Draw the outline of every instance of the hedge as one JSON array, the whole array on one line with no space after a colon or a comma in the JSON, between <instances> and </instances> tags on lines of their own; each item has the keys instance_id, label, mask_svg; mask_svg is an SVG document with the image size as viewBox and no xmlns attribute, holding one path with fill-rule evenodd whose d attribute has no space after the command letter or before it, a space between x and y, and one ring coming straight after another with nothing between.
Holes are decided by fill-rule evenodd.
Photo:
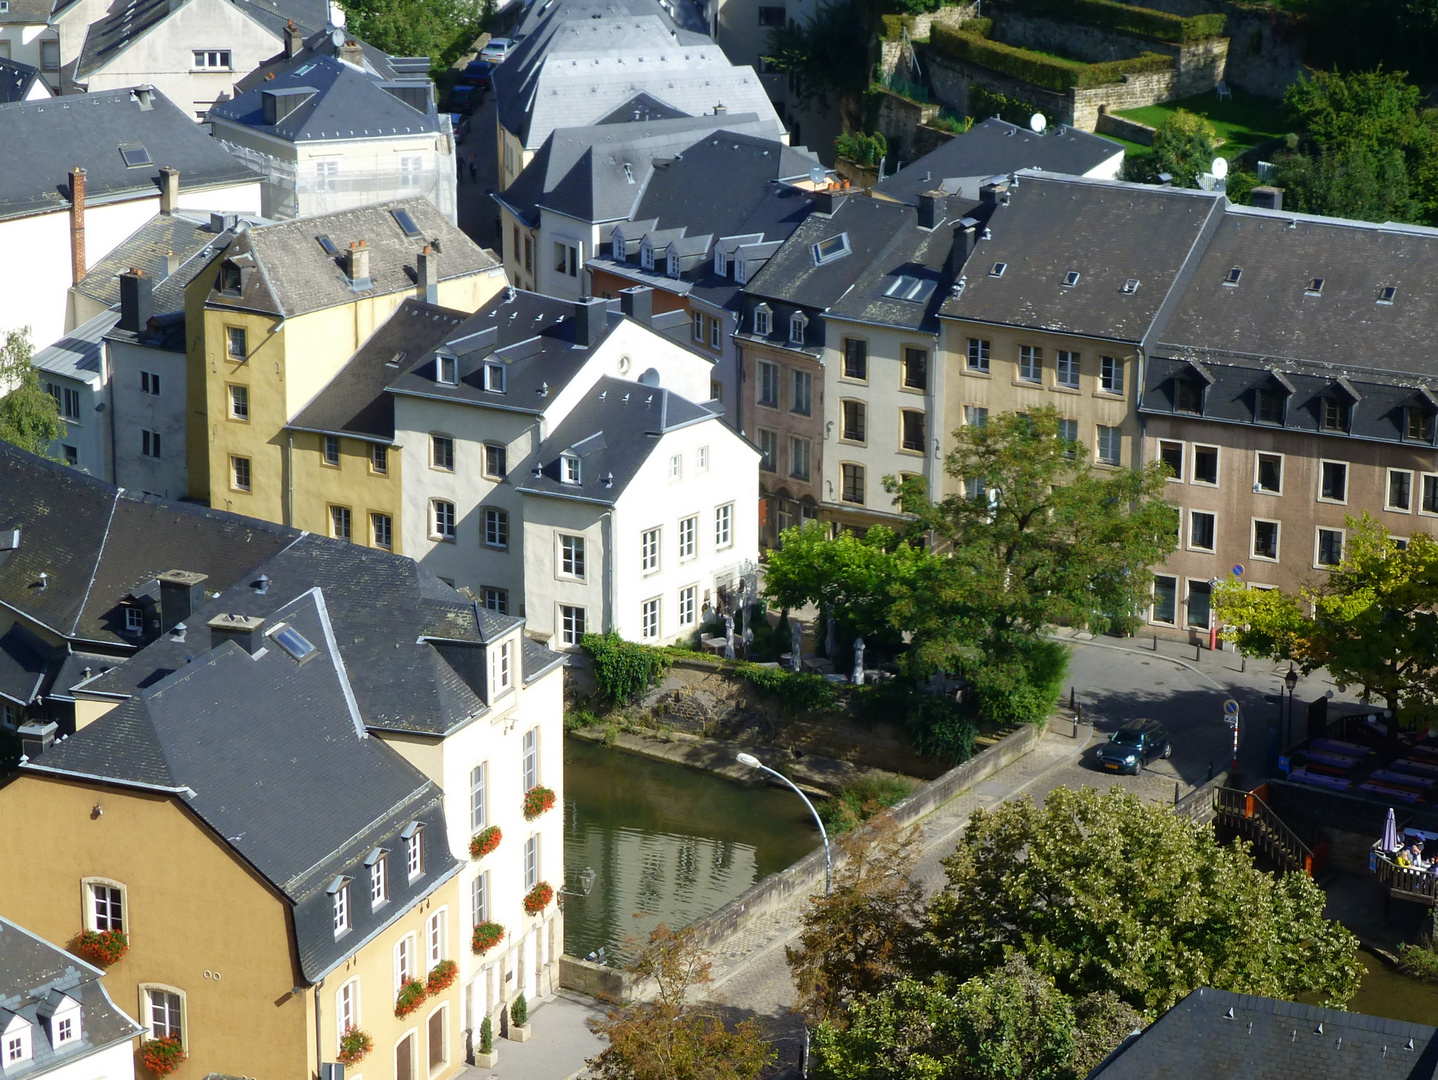
<instances>
[{"instance_id":1,"label":"hedge","mask_svg":"<svg viewBox=\"0 0 1438 1080\"><path fill-rule=\"evenodd\" d=\"M1150 53L1127 59L1091 64L1054 57L979 37L968 32L935 25L930 46L944 54L968 61L1031 84L1062 93L1073 87L1088 88L1120 82L1125 75L1172 69L1174 62L1172 56Z\"/></svg>"},{"instance_id":2,"label":"hedge","mask_svg":"<svg viewBox=\"0 0 1438 1080\"><path fill-rule=\"evenodd\" d=\"M1221 13L1209 13L1185 17L1157 10L1109 0L1010 0L1018 7L1058 17L1076 20L1108 28L1156 38L1171 43L1193 42L1223 35L1227 18Z\"/></svg>"},{"instance_id":3,"label":"hedge","mask_svg":"<svg viewBox=\"0 0 1438 1080\"><path fill-rule=\"evenodd\" d=\"M884 30L884 39L891 41L901 40L903 30L907 29L911 39L914 35L915 17L911 15L883 14L882 19Z\"/></svg>"}]
</instances>

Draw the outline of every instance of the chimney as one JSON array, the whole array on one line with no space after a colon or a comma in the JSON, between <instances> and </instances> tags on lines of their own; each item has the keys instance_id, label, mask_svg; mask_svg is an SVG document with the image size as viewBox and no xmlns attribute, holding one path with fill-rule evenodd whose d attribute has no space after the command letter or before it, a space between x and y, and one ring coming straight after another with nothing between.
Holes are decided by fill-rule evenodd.
<instances>
[{"instance_id":1,"label":"chimney","mask_svg":"<svg viewBox=\"0 0 1438 1080\"><path fill-rule=\"evenodd\" d=\"M956 280L961 269L975 249L977 241L977 223L972 218L963 218L954 230L951 247L946 266L946 275Z\"/></svg>"},{"instance_id":2,"label":"chimney","mask_svg":"<svg viewBox=\"0 0 1438 1080\"><path fill-rule=\"evenodd\" d=\"M438 257L427 244L417 258L417 275L418 283L423 290L423 298L426 303L435 305L439 304L438 293L439 274L437 262Z\"/></svg>"},{"instance_id":3,"label":"chimney","mask_svg":"<svg viewBox=\"0 0 1438 1080\"><path fill-rule=\"evenodd\" d=\"M179 194L179 171L169 166L165 166L160 168L160 203L159 207L162 214L172 214L178 210Z\"/></svg>"},{"instance_id":4,"label":"chimney","mask_svg":"<svg viewBox=\"0 0 1438 1080\"><path fill-rule=\"evenodd\" d=\"M997 205L1002 201L1006 201L1003 197L1007 196L1011 184L1007 178L996 178L988 181L980 186L980 196L982 204Z\"/></svg>"},{"instance_id":5,"label":"chimney","mask_svg":"<svg viewBox=\"0 0 1438 1080\"><path fill-rule=\"evenodd\" d=\"M21 725L17 730L21 743L22 753L32 761L53 745L58 728L55 722L37 718Z\"/></svg>"},{"instance_id":6,"label":"chimney","mask_svg":"<svg viewBox=\"0 0 1438 1080\"><path fill-rule=\"evenodd\" d=\"M365 241L361 240L356 242L351 242L345 254L345 271L353 291L366 290L372 287L369 272L369 250L365 245Z\"/></svg>"},{"instance_id":7,"label":"chimney","mask_svg":"<svg viewBox=\"0 0 1438 1080\"><path fill-rule=\"evenodd\" d=\"M845 197L842 193L829 188L815 192L815 210L819 213L831 215L837 211L844 203Z\"/></svg>"},{"instance_id":8,"label":"chimney","mask_svg":"<svg viewBox=\"0 0 1438 1080\"><path fill-rule=\"evenodd\" d=\"M918 223L919 227L931 230L937 227L945 215L947 195L941 190L931 190L919 193L918 198Z\"/></svg>"},{"instance_id":9,"label":"chimney","mask_svg":"<svg viewBox=\"0 0 1438 1080\"><path fill-rule=\"evenodd\" d=\"M72 284L78 284L86 274L85 224L85 169L77 167L70 171L71 201L70 218L72 276Z\"/></svg>"},{"instance_id":10,"label":"chimney","mask_svg":"<svg viewBox=\"0 0 1438 1080\"><path fill-rule=\"evenodd\" d=\"M288 20L284 33L284 49L286 58L292 58L296 56L302 51L304 44L303 34L295 25L292 20Z\"/></svg>"},{"instance_id":11,"label":"chimney","mask_svg":"<svg viewBox=\"0 0 1438 1080\"><path fill-rule=\"evenodd\" d=\"M348 39L339 47L337 55L339 60L361 69L364 69L364 56L362 47L354 39Z\"/></svg>"},{"instance_id":12,"label":"chimney","mask_svg":"<svg viewBox=\"0 0 1438 1080\"><path fill-rule=\"evenodd\" d=\"M121 313L119 323L119 329L137 334L144 330L152 314L152 279L146 276L137 267L119 275Z\"/></svg>"},{"instance_id":13,"label":"chimney","mask_svg":"<svg viewBox=\"0 0 1438 1080\"><path fill-rule=\"evenodd\" d=\"M173 251L167 251L162 261L163 273L165 278L171 276L179 267L180 261Z\"/></svg>"},{"instance_id":14,"label":"chimney","mask_svg":"<svg viewBox=\"0 0 1438 1080\"><path fill-rule=\"evenodd\" d=\"M1273 210L1282 210L1283 204L1283 189L1278 187L1264 185L1256 186L1250 190L1250 206L1265 208Z\"/></svg>"},{"instance_id":15,"label":"chimney","mask_svg":"<svg viewBox=\"0 0 1438 1080\"><path fill-rule=\"evenodd\" d=\"M718 116L727 114L727 107L721 102L716 104L714 111L714 115Z\"/></svg>"},{"instance_id":16,"label":"chimney","mask_svg":"<svg viewBox=\"0 0 1438 1080\"><path fill-rule=\"evenodd\" d=\"M584 347L592 347L596 342L607 325L608 301L586 296L581 298L575 304L575 344Z\"/></svg>"},{"instance_id":17,"label":"chimney","mask_svg":"<svg viewBox=\"0 0 1438 1080\"><path fill-rule=\"evenodd\" d=\"M161 633L165 633L200 610L205 603L203 586L208 577L202 573L180 570L170 570L158 575L160 590L160 601Z\"/></svg>"},{"instance_id":18,"label":"chimney","mask_svg":"<svg viewBox=\"0 0 1438 1080\"><path fill-rule=\"evenodd\" d=\"M620 291L621 312L643 326L651 326L653 318L653 289L647 286L635 286Z\"/></svg>"},{"instance_id":19,"label":"chimney","mask_svg":"<svg viewBox=\"0 0 1438 1080\"><path fill-rule=\"evenodd\" d=\"M217 648L225 642L233 640L251 655L257 654L263 643L263 635L259 632L265 620L261 618L232 614L223 614L209 620L212 648Z\"/></svg>"}]
</instances>

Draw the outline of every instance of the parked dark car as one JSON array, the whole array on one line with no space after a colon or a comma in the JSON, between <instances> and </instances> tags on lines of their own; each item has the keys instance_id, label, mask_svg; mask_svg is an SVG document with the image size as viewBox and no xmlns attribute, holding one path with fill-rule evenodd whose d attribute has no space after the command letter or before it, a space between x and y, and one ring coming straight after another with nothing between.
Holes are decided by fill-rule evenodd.
<instances>
[{"instance_id":1,"label":"parked dark car","mask_svg":"<svg viewBox=\"0 0 1438 1080\"><path fill-rule=\"evenodd\" d=\"M468 63L456 82L471 84L486 90L492 89L492 76L494 65L491 61L477 59Z\"/></svg>"},{"instance_id":2,"label":"parked dark car","mask_svg":"<svg viewBox=\"0 0 1438 1080\"><path fill-rule=\"evenodd\" d=\"M468 115L472 110L475 103L480 100L482 93L475 84L460 83L455 85L450 91L446 110L452 113Z\"/></svg>"},{"instance_id":3,"label":"parked dark car","mask_svg":"<svg viewBox=\"0 0 1438 1080\"><path fill-rule=\"evenodd\" d=\"M471 129L471 120L469 116L461 113L451 113L450 117L456 145L463 144Z\"/></svg>"},{"instance_id":4,"label":"parked dark car","mask_svg":"<svg viewBox=\"0 0 1438 1080\"><path fill-rule=\"evenodd\" d=\"M1168 733L1161 723L1153 720L1135 720L1127 722L1111 735L1109 742L1100 746L1097 755L1098 766L1105 770L1130 773L1136 775L1147 765L1160 758L1168 759L1171 755L1172 748Z\"/></svg>"}]
</instances>

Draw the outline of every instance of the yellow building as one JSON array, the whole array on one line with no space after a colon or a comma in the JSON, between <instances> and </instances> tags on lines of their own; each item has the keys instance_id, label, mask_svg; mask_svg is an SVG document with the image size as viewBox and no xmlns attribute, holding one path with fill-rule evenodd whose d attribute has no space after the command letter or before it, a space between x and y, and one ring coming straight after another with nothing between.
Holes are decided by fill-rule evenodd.
<instances>
[{"instance_id":1,"label":"yellow building","mask_svg":"<svg viewBox=\"0 0 1438 1080\"><path fill-rule=\"evenodd\" d=\"M292 430L289 423L306 408L395 310L408 298L472 313L506 284L498 261L445 219L428 201L418 198L242 230L185 289L186 323L191 329L187 361L187 451L190 496L220 508L333 535L367 544L382 547L384 518L395 541L400 536L398 456L385 444L332 433Z\"/></svg>"}]
</instances>

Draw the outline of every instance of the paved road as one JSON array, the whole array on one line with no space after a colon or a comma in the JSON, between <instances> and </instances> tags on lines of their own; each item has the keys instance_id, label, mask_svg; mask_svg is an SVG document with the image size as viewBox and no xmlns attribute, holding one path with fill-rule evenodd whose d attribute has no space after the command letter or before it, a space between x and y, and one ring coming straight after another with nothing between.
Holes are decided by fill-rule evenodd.
<instances>
[{"instance_id":1,"label":"paved road","mask_svg":"<svg viewBox=\"0 0 1438 1080\"><path fill-rule=\"evenodd\" d=\"M479 244L500 254L498 221L500 209L491 197L497 182L496 109L494 95L486 94L484 101L475 107L470 119L470 132L456 148L461 177L458 187L458 215L460 228ZM472 156L478 178L472 180L468 166Z\"/></svg>"}]
</instances>

